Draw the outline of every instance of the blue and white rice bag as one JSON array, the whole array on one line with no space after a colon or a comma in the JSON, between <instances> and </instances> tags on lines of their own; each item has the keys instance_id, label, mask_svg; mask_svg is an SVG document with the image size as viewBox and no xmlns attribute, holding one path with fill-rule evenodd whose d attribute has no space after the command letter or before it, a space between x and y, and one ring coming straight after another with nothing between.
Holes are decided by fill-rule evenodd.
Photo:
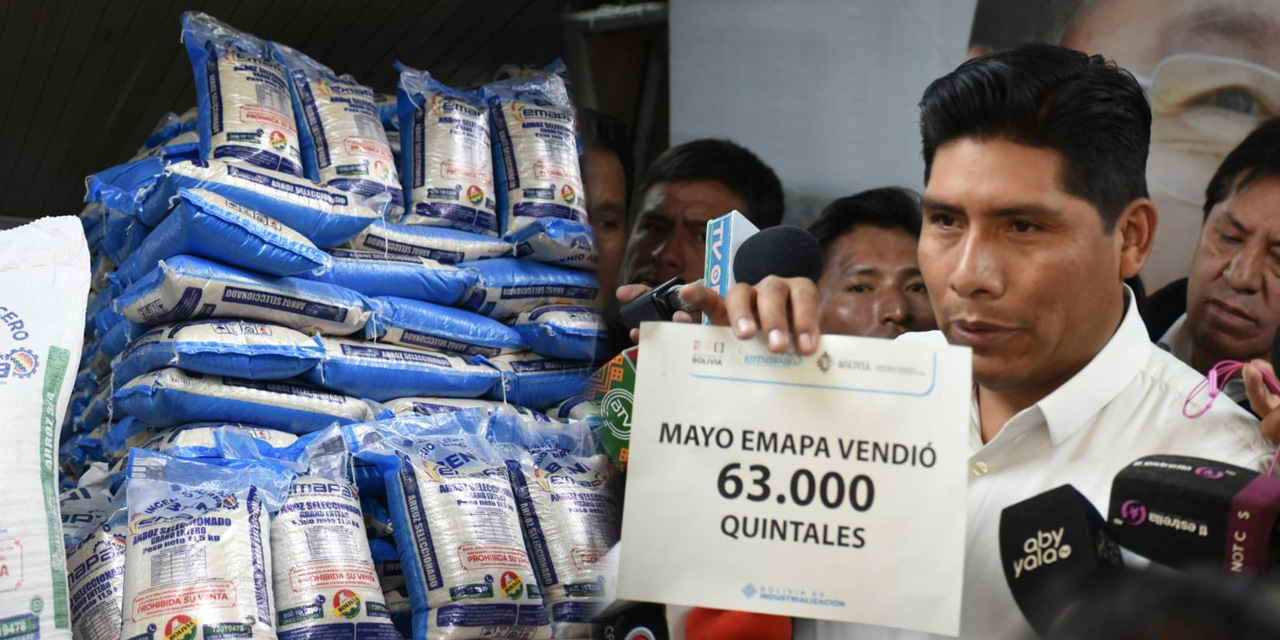
<instances>
[{"instance_id":1,"label":"blue and white rice bag","mask_svg":"<svg viewBox=\"0 0 1280 640\"><path fill-rule=\"evenodd\" d=\"M284 65L288 75L293 106L300 128L301 156L306 177L334 188L367 196L389 195L387 215L398 219L406 206L394 158L387 142L372 89L359 84L349 75L338 76L333 70L293 48L273 42L270 46L275 58Z\"/></svg>"},{"instance_id":2,"label":"blue and white rice bag","mask_svg":"<svg viewBox=\"0 0 1280 640\"><path fill-rule=\"evenodd\" d=\"M395 344L465 356L484 355L496 355L527 350L527 344L514 329L492 319L467 311L426 302L395 297L372 298L377 308L376 321L379 339Z\"/></svg>"},{"instance_id":3,"label":"blue and white rice bag","mask_svg":"<svg viewBox=\"0 0 1280 640\"><path fill-rule=\"evenodd\" d=\"M143 149L148 150L159 147L185 133L196 132L198 138L198 107L192 107L180 115L169 112L163 115L152 132L144 142Z\"/></svg>"},{"instance_id":4,"label":"blue and white rice bag","mask_svg":"<svg viewBox=\"0 0 1280 640\"><path fill-rule=\"evenodd\" d=\"M61 502L67 553L66 563L69 610L73 637L84 640L119 640L122 621L127 521L123 494L114 497L107 487L92 490L80 488L61 496Z\"/></svg>"},{"instance_id":5,"label":"blue and white rice bag","mask_svg":"<svg viewBox=\"0 0 1280 640\"><path fill-rule=\"evenodd\" d=\"M112 421L114 410L113 400L114 388L112 377L108 375L100 379L97 387L83 413L73 419L73 431L93 431L105 423Z\"/></svg>"},{"instance_id":6,"label":"blue and white rice bag","mask_svg":"<svg viewBox=\"0 0 1280 640\"><path fill-rule=\"evenodd\" d=\"M469 397L479 397L489 391L498 380L498 371L483 364L469 362L459 356L384 343L358 341L345 338L324 337L325 358L317 367L303 374L303 379L319 386L353 396L383 401L406 396L423 395Z\"/></svg>"},{"instance_id":7,"label":"blue and white rice bag","mask_svg":"<svg viewBox=\"0 0 1280 640\"><path fill-rule=\"evenodd\" d=\"M108 209L103 226L105 234L99 247L99 251L117 264L123 264L143 243L152 231L151 227L146 225L134 216L112 209Z\"/></svg>"},{"instance_id":8,"label":"blue and white rice bag","mask_svg":"<svg viewBox=\"0 0 1280 640\"><path fill-rule=\"evenodd\" d=\"M446 228L422 225L397 225L384 222L376 222L346 244L347 248L378 253L404 255L423 257L447 264L484 260L509 255L513 249L510 243L493 237Z\"/></svg>"},{"instance_id":9,"label":"blue and white rice bag","mask_svg":"<svg viewBox=\"0 0 1280 640\"><path fill-rule=\"evenodd\" d=\"M570 305L591 306L599 290L598 278L592 273L512 258L488 260L464 263L459 266L476 269L480 274L480 281L467 295L460 304L463 308L504 321L511 319L526 311L549 305Z\"/></svg>"},{"instance_id":10,"label":"blue and white rice bag","mask_svg":"<svg viewBox=\"0 0 1280 640\"><path fill-rule=\"evenodd\" d=\"M607 347L608 328L602 313L593 307L566 305L550 305L521 313L511 325L528 341L531 351L549 357L595 361L602 358L602 349Z\"/></svg>"},{"instance_id":11,"label":"blue and white rice bag","mask_svg":"<svg viewBox=\"0 0 1280 640\"><path fill-rule=\"evenodd\" d=\"M107 453L112 460L118 460L127 456L130 449L143 444L152 437L153 433L150 426L131 416L124 415L116 422L108 426L103 439Z\"/></svg>"},{"instance_id":12,"label":"blue and white rice bag","mask_svg":"<svg viewBox=\"0 0 1280 640\"><path fill-rule=\"evenodd\" d=\"M123 383L146 373L173 366L191 372L263 380L274 380L292 378L314 367L325 359L325 351L316 338L283 326L232 319L206 319L156 327L141 335L113 364L113 374Z\"/></svg>"},{"instance_id":13,"label":"blue and white rice bag","mask_svg":"<svg viewBox=\"0 0 1280 640\"><path fill-rule=\"evenodd\" d=\"M405 584L405 578L398 550L395 546L394 539L389 536L392 529L389 522L390 514L388 509L386 513L388 520L388 537L369 538L369 544L374 565L378 575L379 583L383 586L384 592L394 589L403 588ZM365 508L366 518L369 510ZM366 504L362 498L362 506Z\"/></svg>"},{"instance_id":14,"label":"blue and white rice bag","mask_svg":"<svg viewBox=\"0 0 1280 640\"><path fill-rule=\"evenodd\" d=\"M599 563L620 538L621 510L615 468L586 421L550 426L522 421L515 415L498 413L489 433L506 466L556 637L590 637L592 622L611 601L604 588L609 572Z\"/></svg>"},{"instance_id":15,"label":"blue and white rice bag","mask_svg":"<svg viewBox=\"0 0 1280 640\"><path fill-rule=\"evenodd\" d=\"M100 322L104 319L110 321L105 325L100 323L98 327L105 326L109 327L105 333L101 333L100 341L102 354L111 360L127 349L128 345L150 329L149 325L132 321L113 309L105 309L97 314Z\"/></svg>"},{"instance_id":16,"label":"blue and white rice bag","mask_svg":"<svg viewBox=\"0 0 1280 640\"><path fill-rule=\"evenodd\" d=\"M397 417L416 416L430 416L481 408L490 418L500 410L514 411L524 419L551 424L551 418L544 414L524 407L512 405L499 400L432 397L407 397L386 401L385 406Z\"/></svg>"},{"instance_id":17,"label":"blue and white rice bag","mask_svg":"<svg viewBox=\"0 0 1280 640\"><path fill-rule=\"evenodd\" d=\"M193 160L167 164L155 159L141 160L118 181L128 184L123 190L134 194L131 210L147 225L155 226L168 215L181 188L202 189L221 195L271 218L301 234L322 249L335 247L353 238L381 216L380 212L389 197L385 194L368 197L313 183L304 178L256 167L243 167L216 160Z\"/></svg>"},{"instance_id":18,"label":"blue and white rice bag","mask_svg":"<svg viewBox=\"0 0 1280 640\"><path fill-rule=\"evenodd\" d=\"M565 399L584 392L591 375L598 369L591 361L555 359L527 352L492 357L484 360L501 372L501 382L490 392L489 397L541 411L558 403Z\"/></svg>"},{"instance_id":19,"label":"blue and white rice bag","mask_svg":"<svg viewBox=\"0 0 1280 640\"><path fill-rule=\"evenodd\" d=\"M178 205L150 234L135 253L117 269L116 276L123 284L130 284L157 266L160 261L182 254L196 255L253 271L275 276L289 276L328 268L332 260L305 237L268 216L225 197L205 190L179 189Z\"/></svg>"},{"instance_id":20,"label":"blue and white rice bag","mask_svg":"<svg viewBox=\"0 0 1280 640\"><path fill-rule=\"evenodd\" d=\"M600 417L601 411L600 405L596 400L596 394L589 391L568 398L548 410L548 416L555 420L562 422L570 422L578 420L592 420Z\"/></svg>"},{"instance_id":21,"label":"blue and white rice bag","mask_svg":"<svg viewBox=\"0 0 1280 640\"><path fill-rule=\"evenodd\" d=\"M413 640L507 637L547 639L552 633L521 530L518 510L502 458L481 435L447 433L461 421L470 422L477 428L488 421L481 412L471 411L417 419L426 422L397 432L394 425L372 425L371 437L347 437L356 456L376 463L384 471L396 542L401 558L413 611Z\"/></svg>"},{"instance_id":22,"label":"blue and white rice bag","mask_svg":"<svg viewBox=\"0 0 1280 640\"><path fill-rule=\"evenodd\" d=\"M301 278L342 286L370 297L381 296L394 296L453 306L479 281L478 271L446 264L422 257L340 249L332 249L330 253L332 260L330 268L322 274L300 274Z\"/></svg>"},{"instance_id":23,"label":"blue and white rice bag","mask_svg":"<svg viewBox=\"0 0 1280 640\"><path fill-rule=\"evenodd\" d=\"M488 108L483 98L475 92L456 91L431 78L429 73L396 63L401 72L398 88L399 118L407 135L402 140L400 162L404 170L404 189L411 205L402 223L439 226L495 237L500 235L496 209Z\"/></svg>"},{"instance_id":24,"label":"blue and white rice bag","mask_svg":"<svg viewBox=\"0 0 1280 640\"><path fill-rule=\"evenodd\" d=\"M158 428L172 427L187 423L220 421L253 424L297 434L315 431L335 422L342 424L368 421L390 416L390 411L376 403L293 383L249 380L189 373L176 368L168 368L140 376L123 385L115 394L115 408Z\"/></svg>"},{"instance_id":25,"label":"blue and white rice bag","mask_svg":"<svg viewBox=\"0 0 1280 640\"><path fill-rule=\"evenodd\" d=\"M482 90L491 114L498 216L502 224L502 237L519 248L520 256L543 262L592 269L597 261L594 239L588 217L578 156L579 152L574 111L563 83L557 76L506 79L487 85Z\"/></svg>"},{"instance_id":26,"label":"blue and white rice bag","mask_svg":"<svg viewBox=\"0 0 1280 640\"><path fill-rule=\"evenodd\" d=\"M128 463L125 490L128 508L122 638L216 640L231 637L255 640L276 639L276 610L272 600L270 518L282 505L294 475L290 468L275 462L215 459L199 460L180 459L141 449L133 449Z\"/></svg>"},{"instance_id":27,"label":"blue and white rice bag","mask_svg":"<svg viewBox=\"0 0 1280 640\"><path fill-rule=\"evenodd\" d=\"M161 145L153 148L140 150L131 160L139 160L149 158L158 158L167 163L200 159L200 136L196 130L182 133Z\"/></svg>"},{"instance_id":28,"label":"blue and white rice bag","mask_svg":"<svg viewBox=\"0 0 1280 640\"><path fill-rule=\"evenodd\" d=\"M218 440L218 434L229 431L261 441L274 448L284 448L293 445L298 439L297 435L275 429L269 429L261 426L222 422L187 423L178 427L156 431L138 447L182 458L210 458L225 457L225 453Z\"/></svg>"},{"instance_id":29,"label":"blue and white rice bag","mask_svg":"<svg viewBox=\"0 0 1280 640\"><path fill-rule=\"evenodd\" d=\"M202 158L226 160L303 177L299 137L285 67L274 59L266 42L223 23L203 13L184 12L182 37L194 71Z\"/></svg>"},{"instance_id":30,"label":"blue and white rice bag","mask_svg":"<svg viewBox=\"0 0 1280 640\"><path fill-rule=\"evenodd\" d=\"M372 314L369 300L360 294L341 287L292 277L277 278L252 273L193 256L182 255L170 258L131 285L114 302L115 308L135 323L158 324L200 318L230 317L278 324L311 333L347 335L364 330Z\"/></svg>"}]
</instances>

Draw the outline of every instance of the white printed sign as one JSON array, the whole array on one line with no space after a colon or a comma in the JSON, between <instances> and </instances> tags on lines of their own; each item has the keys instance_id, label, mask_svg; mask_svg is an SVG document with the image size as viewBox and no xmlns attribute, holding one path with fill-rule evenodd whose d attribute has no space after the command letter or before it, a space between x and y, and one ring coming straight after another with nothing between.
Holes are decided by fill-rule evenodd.
<instances>
[{"instance_id":1,"label":"white printed sign","mask_svg":"<svg viewBox=\"0 0 1280 640\"><path fill-rule=\"evenodd\" d=\"M622 539L618 594L624 599L874 624L952 635L959 631L966 511L965 492L971 386L971 354L968 349L920 342L825 336L815 357L771 354L761 340L739 341L728 328L650 322L642 327Z\"/></svg>"}]
</instances>

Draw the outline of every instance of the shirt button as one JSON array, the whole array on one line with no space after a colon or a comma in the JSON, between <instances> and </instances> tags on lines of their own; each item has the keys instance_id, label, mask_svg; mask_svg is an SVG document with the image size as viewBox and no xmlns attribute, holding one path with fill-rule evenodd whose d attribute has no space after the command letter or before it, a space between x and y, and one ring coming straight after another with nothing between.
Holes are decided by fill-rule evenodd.
<instances>
[{"instance_id":1,"label":"shirt button","mask_svg":"<svg viewBox=\"0 0 1280 640\"><path fill-rule=\"evenodd\" d=\"M971 469L974 476L979 477L985 476L989 470L988 464L982 461L978 461L973 464Z\"/></svg>"}]
</instances>

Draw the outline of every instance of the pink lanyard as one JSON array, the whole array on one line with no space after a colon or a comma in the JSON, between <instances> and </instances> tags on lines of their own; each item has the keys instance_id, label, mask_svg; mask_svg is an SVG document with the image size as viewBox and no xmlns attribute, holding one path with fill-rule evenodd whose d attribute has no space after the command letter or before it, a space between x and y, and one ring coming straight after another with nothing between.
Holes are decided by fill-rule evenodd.
<instances>
[{"instance_id":1,"label":"pink lanyard","mask_svg":"<svg viewBox=\"0 0 1280 640\"><path fill-rule=\"evenodd\" d=\"M1216 364L1209 372L1207 378L1194 388L1184 402L1183 413L1185 417L1194 419L1203 415L1213 406L1214 402L1232 376L1242 371L1245 363L1233 360L1225 360ZM1202 409L1193 413L1187 410L1191 403L1207 387L1209 397L1208 401ZM1267 386L1275 393L1280 395L1280 385L1273 376L1263 373L1263 379ZM1271 476L1280 457L1280 447L1278 447L1266 474Z\"/></svg>"}]
</instances>

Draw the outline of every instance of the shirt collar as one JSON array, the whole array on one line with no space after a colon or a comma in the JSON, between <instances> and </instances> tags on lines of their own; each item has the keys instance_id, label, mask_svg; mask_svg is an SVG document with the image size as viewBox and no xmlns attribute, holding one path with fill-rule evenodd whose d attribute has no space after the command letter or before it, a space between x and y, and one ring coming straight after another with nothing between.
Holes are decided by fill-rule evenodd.
<instances>
[{"instance_id":1,"label":"shirt collar","mask_svg":"<svg viewBox=\"0 0 1280 640\"><path fill-rule=\"evenodd\" d=\"M1132 291L1126 285L1125 290L1126 310L1120 326L1099 353L1082 370L1026 411L1039 409L1049 430L1052 443L1057 445L1071 437L1108 404L1137 376L1149 359L1150 342L1143 322L1133 301Z\"/></svg>"},{"instance_id":2,"label":"shirt collar","mask_svg":"<svg viewBox=\"0 0 1280 640\"><path fill-rule=\"evenodd\" d=\"M1190 366L1192 355L1192 344L1189 332L1186 328L1187 317L1185 313L1179 317L1159 339L1156 344L1161 348L1169 352L1178 359Z\"/></svg>"}]
</instances>

